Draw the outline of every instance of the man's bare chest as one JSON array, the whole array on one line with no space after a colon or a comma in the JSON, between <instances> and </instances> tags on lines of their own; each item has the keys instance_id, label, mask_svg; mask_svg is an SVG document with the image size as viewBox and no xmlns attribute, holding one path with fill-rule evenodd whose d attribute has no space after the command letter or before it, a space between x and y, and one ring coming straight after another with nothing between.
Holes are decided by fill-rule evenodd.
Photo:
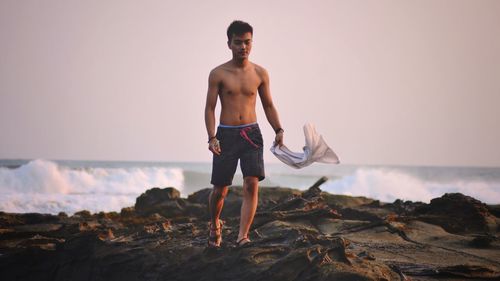
<instances>
[{"instance_id":1,"label":"man's bare chest","mask_svg":"<svg viewBox=\"0 0 500 281\"><path fill-rule=\"evenodd\" d=\"M255 74L242 74L236 75L228 75L224 77L221 82L220 93L225 96L255 96L261 83L261 79Z\"/></svg>"}]
</instances>

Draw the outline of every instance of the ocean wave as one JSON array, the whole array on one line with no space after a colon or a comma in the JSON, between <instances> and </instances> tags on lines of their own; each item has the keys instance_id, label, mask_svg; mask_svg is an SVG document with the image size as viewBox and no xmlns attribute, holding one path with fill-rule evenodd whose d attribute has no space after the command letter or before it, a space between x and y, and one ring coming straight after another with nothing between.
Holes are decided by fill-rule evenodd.
<instances>
[{"instance_id":1,"label":"ocean wave","mask_svg":"<svg viewBox=\"0 0 500 281\"><path fill-rule=\"evenodd\" d=\"M61 211L72 213L85 209L92 212L103 211L117 211L126 206L134 205L136 197L146 190L156 186L162 187L173 186L182 191L184 183L183 169L177 168L155 167L119 168L98 168L72 169L47 160L38 159L14 169L0 168L0 191L2 195L0 199L0 210L8 212L26 212L57 213Z\"/></svg>"},{"instance_id":2,"label":"ocean wave","mask_svg":"<svg viewBox=\"0 0 500 281\"><path fill-rule=\"evenodd\" d=\"M85 209L92 212L107 211L120 211L122 207L133 206L137 197L149 188L173 186L178 189L183 197L205 187L210 187L210 164L175 163L115 163L111 166L102 167L99 163L79 163L67 164L39 159L12 168L0 167L0 211L21 213L30 212L49 213L56 214L62 211L70 214ZM388 167L370 167L340 166L333 169L329 166L318 166L313 169L297 171L288 169L278 165L270 165L267 169L267 177L260 185L265 186L279 186L306 189L321 175L326 175L331 179L320 187L329 193L368 197L391 203L397 199L428 202L432 199L441 196L445 193L458 192L468 195L489 204L500 204L500 172L496 169L451 169ZM242 177L239 170L232 184L242 185Z\"/></svg>"},{"instance_id":3,"label":"ocean wave","mask_svg":"<svg viewBox=\"0 0 500 281\"><path fill-rule=\"evenodd\" d=\"M500 182L489 182L478 180L465 180L457 179L444 182L425 181L409 174L396 170L378 168L368 169L358 169L353 173L337 180L329 181L320 187L329 193L341 194L355 196L362 196L377 199L383 202L392 202L397 199L426 202L424 203L429 203L431 199L441 196L446 193L451 193L458 192L475 198L485 203L492 204L500 204Z\"/></svg>"}]
</instances>

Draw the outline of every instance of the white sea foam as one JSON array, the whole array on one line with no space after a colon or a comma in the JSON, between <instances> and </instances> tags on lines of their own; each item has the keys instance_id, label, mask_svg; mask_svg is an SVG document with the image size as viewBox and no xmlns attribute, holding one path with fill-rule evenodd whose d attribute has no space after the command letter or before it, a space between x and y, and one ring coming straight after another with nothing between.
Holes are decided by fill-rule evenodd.
<instances>
[{"instance_id":1,"label":"white sea foam","mask_svg":"<svg viewBox=\"0 0 500 281\"><path fill-rule=\"evenodd\" d=\"M500 204L500 182L487 182L479 180L463 180L459 179L442 182L425 181L409 174L396 170L380 168L362 168L356 170L353 174L345 176L337 180L327 182L321 188L330 193L369 197L380 200L383 202L392 202L397 199L426 202L429 203L431 199L441 196L446 193L458 192L475 198L485 203L492 204Z\"/></svg>"},{"instance_id":2,"label":"white sea foam","mask_svg":"<svg viewBox=\"0 0 500 281\"><path fill-rule=\"evenodd\" d=\"M0 168L0 211L13 212L35 212L56 214L61 211L71 214L77 211L86 209L92 212L105 211L120 211L121 208L134 205L136 198L147 189L157 186L161 187L172 186L180 190L183 197L202 188L209 187L211 163L138 163L115 162L108 168L98 167L100 163L92 162L84 163L72 162L67 165L45 160L34 160L14 169ZM468 195L489 204L500 204L500 169L439 168L419 167L377 167L333 166L321 165L301 170L292 170L282 165L267 165L266 170L267 176L262 186L281 186L305 189L323 174L332 179L322 185L322 189L331 193L370 197L385 202L392 202L396 199L429 202L432 198L441 197L444 193L459 192ZM234 178L234 184L241 184L241 173Z\"/></svg>"},{"instance_id":3,"label":"white sea foam","mask_svg":"<svg viewBox=\"0 0 500 281\"><path fill-rule=\"evenodd\" d=\"M103 211L119 211L122 207L134 205L136 197L149 188L157 186L161 187L172 186L182 190L184 182L183 169L160 167L123 168L99 168L73 169L62 166L50 161L37 159L15 169L0 168L0 210L8 212L27 212L56 213L63 211L71 214L77 211L86 209L92 212Z\"/></svg>"}]
</instances>

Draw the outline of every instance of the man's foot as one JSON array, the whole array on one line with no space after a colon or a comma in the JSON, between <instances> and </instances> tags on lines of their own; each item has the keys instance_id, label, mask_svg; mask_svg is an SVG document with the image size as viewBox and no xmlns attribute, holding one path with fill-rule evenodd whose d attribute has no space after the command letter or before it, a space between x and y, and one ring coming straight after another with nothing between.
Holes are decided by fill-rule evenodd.
<instances>
[{"instance_id":1,"label":"man's foot","mask_svg":"<svg viewBox=\"0 0 500 281\"><path fill-rule=\"evenodd\" d=\"M223 221L221 220L219 220L219 227L213 226L211 222L209 222L209 230L208 243L207 243L209 247L220 247L222 240L222 231Z\"/></svg>"},{"instance_id":2,"label":"man's foot","mask_svg":"<svg viewBox=\"0 0 500 281\"><path fill-rule=\"evenodd\" d=\"M247 237L245 237L238 239L236 242L236 244L238 248L242 247L246 245L247 246L251 244L251 240Z\"/></svg>"}]
</instances>

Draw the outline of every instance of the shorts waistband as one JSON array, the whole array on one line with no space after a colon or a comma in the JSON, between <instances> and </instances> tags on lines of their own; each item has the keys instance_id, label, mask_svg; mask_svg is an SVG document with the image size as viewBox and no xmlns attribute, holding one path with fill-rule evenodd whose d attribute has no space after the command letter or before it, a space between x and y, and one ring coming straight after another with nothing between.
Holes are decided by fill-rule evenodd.
<instances>
[{"instance_id":1,"label":"shorts waistband","mask_svg":"<svg viewBox=\"0 0 500 281\"><path fill-rule=\"evenodd\" d=\"M253 123L240 125L227 125L219 124L218 128L238 129L244 128L247 127L258 126L258 123L256 122Z\"/></svg>"}]
</instances>

